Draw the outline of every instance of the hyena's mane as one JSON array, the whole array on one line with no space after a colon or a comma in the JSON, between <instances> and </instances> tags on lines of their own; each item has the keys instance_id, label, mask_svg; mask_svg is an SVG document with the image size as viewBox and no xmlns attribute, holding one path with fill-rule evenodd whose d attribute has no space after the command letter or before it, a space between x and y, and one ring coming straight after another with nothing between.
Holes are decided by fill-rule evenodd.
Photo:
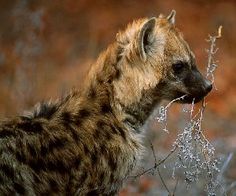
<instances>
[{"instance_id":1,"label":"hyena's mane","mask_svg":"<svg viewBox=\"0 0 236 196\"><path fill-rule=\"evenodd\" d=\"M44 101L39 103L30 111L28 111L24 112L23 116L33 119L40 118L51 119L55 114L59 110L60 104L52 102L48 102Z\"/></svg>"},{"instance_id":2,"label":"hyena's mane","mask_svg":"<svg viewBox=\"0 0 236 196\"><path fill-rule=\"evenodd\" d=\"M55 117L58 117L58 114L66 103L71 99L80 93L79 92L78 90L72 90L66 95L54 101L53 100L47 101L41 101L41 102L36 104L31 110L26 111L25 110L21 116L26 117L30 119L34 119L41 118L45 119L50 120Z\"/></svg>"}]
</instances>

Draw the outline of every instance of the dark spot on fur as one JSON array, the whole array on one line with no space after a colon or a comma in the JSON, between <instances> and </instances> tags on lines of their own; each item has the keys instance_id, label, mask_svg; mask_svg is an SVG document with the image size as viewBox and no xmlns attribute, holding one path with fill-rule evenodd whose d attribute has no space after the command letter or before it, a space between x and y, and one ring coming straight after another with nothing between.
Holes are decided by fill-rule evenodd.
<instances>
[{"instance_id":1,"label":"dark spot on fur","mask_svg":"<svg viewBox=\"0 0 236 196\"><path fill-rule=\"evenodd\" d=\"M76 132L73 128L72 125L73 125L77 124L75 125L80 126L81 124L81 119L79 117L75 116L76 119L74 119L74 118L70 112L63 112L61 116L62 116L63 122L63 126L64 124L65 128L70 129L71 132L73 137L74 138L78 140L78 136Z\"/></svg>"},{"instance_id":2,"label":"dark spot on fur","mask_svg":"<svg viewBox=\"0 0 236 196\"><path fill-rule=\"evenodd\" d=\"M13 131L4 129L0 131L0 138L11 137L11 136L15 136L15 133Z\"/></svg>"},{"instance_id":3,"label":"dark spot on fur","mask_svg":"<svg viewBox=\"0 0 236 196\"><path fill-rule=\"evenodd\" d=\"M114 78L118 80L118 78L119 80L121 76L121 72L118 68L115 73Z\"/></svg>"},{"instance_id":4,"label":"dark spot on fur","mask_svg":"<svg viewBox=\"0 0 236 196\"><path fill-rule=\"evenodd\" d=\"M123 123L128 125L128 126L133 128L133 131L134 129L136 133L140 133L140 130L138 129L136 129L136 125L140 123L138 122L132 118L129 117L125 119L124 118Z\"/></svg>"},{"instance_id":5,"label":"dark spot on fur","mask_svg":"<svg viewBox=\"0 0 236 196\"><path fill-rule=\"evenodd\" d=\"M118 130L123 139L126 140L126 134L124 130L122 128L118 127Z\"/></svg>"},{"instance_id":6,"label":"dark spot on fur","mask_svg":"<svg viewBox=\"0 0 236 196\"><path fill-rule=\"evenodd\" d=\"M129 115L133 117L132 124L137 123L142 124L143 120L142 115L140 115L140 113L136 111L132 110L128 110L130 109L126 110L126 113L131 114Z\"/></svg>"},{"instance_id":7,"label":"dark spot on fur","mask_svg":"<svg viewBox=\"0 0 236 196\"><path fill-rule=\"evenodd\" d=\"M81 120L83 119L77 118L76 120L76 124L77 126L81 126L83 121Z\"/></svg>"},{"instance_id":8,"label":"dark spot on fur","mask_svg":"<svg viewBox=\"0 0 236 196\"><path fill-rule=\"evenodd\" d=\"M138 143L137 143L133 141L132 140L132 145L136 148L138 149L139 147Z\"/></svg>"},{"instance_id":9,"label":"dark spot on fur","mask_svg":"<svg viewBox=\"0 0 236 196\"><path fill-rule=\"evenodd\" d=\"M107 149L105 145L106 144L102 144L100 147L100 151L102 155L103 153L103 155L107 153Z\"/></svg>"},{"instance_id":10,"label":"dark spot on fur","mask_svg":"<svg viewBox=\"0 0 236 196\"><path fill-rule=\"evenodd\" d=\"M101 136L103 136L107 139L105 140L111 140L112 138L112 132L110 132L111 128L110 126L106 124L106 122L102 120L98 120L96 124L97 126L97 128L95 134L97 134L101 139Z\"/></svg>"},{"instance_id":11,"label":"dark spot on fur","mask_svg":"<svg viewBox=\"0 0 236 196\"><path fill-rule=\"evenodd\" d=\"M110 78L106 81L110 84L112 81L112 79Z\"/></svg>"},{"instance_id":12,"label":"dark spot on fur","mask_svg":"<svg viewBox=\"0 0 236 196\"><path fill-rule=\"evenodd\" d=\"M84 150L85 155L86 154L90 152L90 151L87 145L85 144L83 144Z\"/></svg>"},{"instance_id":13,"label":"dark spot on fur","mask_svg":"<svg viewBox=\"0 0 236 196\"><path fill-rule=\"evenodd\" d=\"M103 129L106 124L103 120L98 120L96 124L97 128L102 129Z\"/></svg>"},{"instance_id":14,"label":"dark spot on fur","mask_svg":"<svg viewBox=\"0 0 236 196\"><path fill-rule=\"evenodd\" d=\"M111 173L110 176L110 181L113 182L114 182L114 180L115 178L113 173Z\"/></svg>"},{"instance_id":15,"label":"dark spot on fur","mask_svg":"<svg viewBox=\"0 0 236 196\"><path fill-rule=\"evenodd\" d=\"M14 177L14 169L8 165L6 164L1 164L0 167L0 171L2 171L8 178L13 179Z\"/></svg>"},{"instance_id":16,"label":"dark spot on fur","mask_svg":"<svg viewBox=\"0 0 236 196\"><path fill-rule=\"evenodd\" d=\"M75 168L78 168L80 166L81 162L81 158L80 157L76 157L74 161Z\"/></svg>"},{"instance_id":17,"label":"dark spot on fur","mask_svg":"<svg viewBox=\"0 0 236 196\"><path fill-rule=\"evenodd\" d=\"M122 56L121 53L118 52L116 58L117 63L121 60Z\"/></svg>"},{"instance_id":18,"label":"dark spot on fur","mask_svg":"<svg viewBox=\"0 0 236 196\"><path fill-rule=\"evenodd\" d=\"M41 156L43 156L47 154L48 152L48 148L45 146L41 146Z\"/></svg>"},{"instance_id":19,"label":"dark spot on fur","mask_svg":"<svg viewBox=\"0 0 236 196\"><path fill-rule=\"evenodd\" d=\"M20 162L25 163L26 162L26 158L25 154L24 154L21 152L17 151L16 154L16 159Z\"/></svg>"},{"instance_id":20,"label":"dark spot on fur","mask_svg":"<svg viewBox=\"0 0 236 196\"><path fill-rule=\"evenodd\" d=\"M24 186L16 182L14 182L14 185L13 185L16 192L20 194L24 195L26 190L25 190Z\"/></svg>"},{"instance_id":21,"label":"dark spot on fur","mask_svg":"<svg viewBox=\"0 0 236 196\"><path fill-rule=\"evenodd\" d=\"M102 183L103 181L105 176L105 172L102 172L100 175L100 179Z\"/></svg>"},{"instance_id":22,"label":"dark spot on fur","mask_svg":"<svg viewBox=\"0 0 236 196\"><path fill-rule=\"evenodd\" d=\"M28 162L30 163L28 163L31 168L36 172L40 172L41 170L45 170L46 168L44 161L40 159L33 159Z\"/></svg>"},{"instance_id":23,"label":"dark spot on fur","mask_svg":"<svg viewBox=\"0 0 236 196\"><path fill-rule=\"evenodd\" d=\"M35 147L29 144L27 145L28 147L28 149L32 157L38 156L37 155L37 153Z\"/></svg>"},{"instance_id":24,"label":"dark spot on fur","mask_svg":"<svg viewBox=\"0 0 236 196\"><path fill-rule=\"evenodd\" d=\"M108 164L113 172L115 170L117 169L117 160L116 162L114 155L113 157L111 153L108 158Z\"/></svg>"},{"instance_id":25,"label":"dark spot on fur","mask_svg":"<svg viewBox=\"0 0 236 196\"><path fill-rule=\"evenodd\" d=\"M4 180L0 174L0 184L3 185L4 184Z\"/></svg>"},{"instance_id":26,"label":"dark spot on fur","mask_svg":"<svg viewBox=\"0 0 236 196\"><path fill-rule=\"evenodd\" d=\"M110 130L104 130L104 135L107 141L108 141L112 139L112 134L108 131Z\"/></svg>"},{"instance_id":27,"label":"dark spot on fur","mask_svg":"<svg viewBox=\"0 0 236 196\"><path fill-rule=\"evenodd\" d=\"M59 160L53 161L51 160L47 162L46 166L49 171L55 171L61 173L59 174L64 174L68 172L69 171L69 167L61 160Z\"/></svg>"},{"instance_id":28,"label":"dark spot on fur","mask_svg":"<svg viewBox=\"0 0 236 196\"><path fill-rule=\"evenodd\" d=\"M93 134L95 139L98 138L100 138L101 134L100 130L96 129L94 130L94 134Z\"/></svg>"},{"instance_id":29,"label":"dark spot on fur","mask_svg":"<svg viewBox=\"0 0 236 196\"><path fill-rule=\"evenodd\" d=\"M100 75L97 79L98 83L98 84L102 84L104 81L101 77Z\"/></svg>"},{"instance_id":30,"label":"dark spot on fur","mask_svg":"<svg viewBox=\"0 0 236 196\"><path fill-rule=\"evenodd\" d=\"M112 112L112 109L109 103L103 103L101 106L101 112L104 114Z\"/></svg>"},{"instance_id":31,"label":"dark spot on fur","mask_svg":"<svg viewBox=\"0 0 236 196\"><path fill-rule=\"evenodd\" d=\"M96 152L91 153L91 158L93 166L94 165L96 165L98 161L98 156L99 156L98 152L94 151Z\"/></svg>"},{"instance_id":32,"label":"dark spot on fur","mask_svg":"<svg viewBox=\"0 0 236 196\"><path fill-rule=\"evenodd\" d=\"M82 110L79 110L78 114L78 118L84 119L90 116L90 114L91 114L89 110L85 109L80 109Z\"/></svg>"},{"instance_id":33,"label":"dark spot on fur","mask_svg":"<svg viewBox=\"0 0 236 196\"><path fill-rule=\"evenodd\" d=\"M78 143L80 138L76 129L75 129L71 126L68 127L71 132L72 136L72 137L76 143Z\"/></svg>"},{"instance_id":34,"label":"dark spot on fur","mask_svg":"<svg viewBox=\"0 0 236 196\"><path fill-rule=\"evenodd\" d=\"M64 147L67 143L68 142L67 138L55 138L51 140L50 140L48 145L49 151L53 151L55 149L60 149Z\"/></svg>"},{"instance_id":35,"label":"dark spot on fur","mask_svg":"<svg viewBox=\"0 0 236 196\"><path fill-rule=\"evenodd\" d=\"M43 129L43 128L40 122L34 121L28 121L21 123L17 125L17 129L18 127L19 129L28 133L36 133L34 134L41 133Z\"/></svg>"},{"instance_id":36,"label":"dark spot on fur","mask_svg":"<svg viewBox=\"0 0 236 196\"><path fill-rule=\"evenodd\" d=\"M41 182L41 179L39 175L38 177L38 175L34 173L33 176L34 182L37 184Z\"/></svg>"},{"instance_id":37,"label":"dark spot on fur","mask_svg":"<svg viewBox=\"0 0 236 196\"><path fill-rule=\"evenodd\" d=\"M42 156L43 156L51 152L56 149L60 149L64 147L66 146L64 145L66 145L68 141L67 138L63 138L64 137L60 138L54 138L50 140L49 140L48 144L44 145L41 146L40 152Z\"/></svg>"},{"instance_id":38,"label":"dark spot on fur","mask_svg":"<svg viewBox=\"0 0 236 196\"><path fill-rule=\"evenodd\" d=\"M90 89L88 94L88 98L93 99L97 98L96 97L96 89L95 91L94 87L90 87L92 88Z\"/></svg>"},{"instance_id":39,"label":"dark spot on fur","mask_svg":"<svg viewBox=\"0 0 236 196\"><path fill-rule=\"evenodd\" d=\"M90 196L94 196L99 195L99 191L97 190L93 190L91 191L90 191L85 195Z\"/></svg>"},{"instance_id":40,"label":"dark spot on fur","mask_svg":"<svg viewBox=\"0 0 236 196\"><path fill-rule=\"evenodd\" d=\"M62 113L61 116L63 121L69 123L71 123L72 119L73 119L71 113L66 111Z\"/></svg>"},{"instance_id":41,"label":"dark spot on fur","mask_svg":"<svg viewBox=\"0 0 236 196\"><path fill-rule=\"evenodd\" d=\"M35 110L34 114L33 115L34 118L42 118L51 119L53 115L58 109L58 108L56 104L47 103L43 102L45 103L41 103L39 107L39 109Z\"/></svg>"},{"instance_id":42,"label":"dark spot on fur","mask_svg":"<svg viewBox=\"0 0 236 196\"><path fill-rule=\"evenodd\" d=\"M54 192L58 192L59 190L58 184L56 180L52 179L49 179L49 181L50 189Z\"/></svg>"},{"instance_id":43,"label":"dark spot on fur","mask_svg":"<svg viewBox=\"0 0 236 196\"><path fill-rule=\"evenodd\" d=\"M95 190L94 187L94 183L93 182L89 182L88 187L89 187L88 190Z\"/></svg>"},{"instance_id":44,"label":"dark spot on fur","mask_svg":"<svg viewBox=\"0 0 236 196\"><path fill-rule=\"evenodd\" d=\"M115 134L119 134L119 133L116 128L116 126L115 128L112 124L111 127L111 131Z\"/></svg>"},{"instance_id":45,"label":"dark spot on fur","mask_svg":"<svg viewBox=\"0 0 236 196\"><path fill-rule=\"evenodd\" d=\"M109 195L117 195L117 190L114 190L110 192Z\"/></svg>"}]
</instances>

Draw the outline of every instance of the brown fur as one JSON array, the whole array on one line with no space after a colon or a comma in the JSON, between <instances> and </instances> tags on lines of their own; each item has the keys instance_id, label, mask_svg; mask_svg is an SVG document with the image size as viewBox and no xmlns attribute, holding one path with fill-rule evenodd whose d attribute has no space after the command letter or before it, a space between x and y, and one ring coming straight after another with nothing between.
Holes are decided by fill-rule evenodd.
<instances>
[{"instance_id":1,"label":"brown fur","mask_svg":"<svg viewBox=\"0 0 236 196\"><path fill-rule=\"evenodd\" d=\"M129 25L126 30L117 34L117 40L104 52L100 55L96 63L91 67L83 88L79 91L74 91L65 98L55 103L41 103L32 113L3 121L0 127L0 191L1 195L21 194L28 195L115 195L119 190L124 180L139 162L144 151L140 129L156 105L163 99L172 99L179 95L177 91L186 94L191 94L187 87L175 80L175 76L172 71L171 66L177 60L185 61L191 63L194 58L182 36L174 26L174 12L172 16L138 20Z\"/></svg>"}]
</instances>

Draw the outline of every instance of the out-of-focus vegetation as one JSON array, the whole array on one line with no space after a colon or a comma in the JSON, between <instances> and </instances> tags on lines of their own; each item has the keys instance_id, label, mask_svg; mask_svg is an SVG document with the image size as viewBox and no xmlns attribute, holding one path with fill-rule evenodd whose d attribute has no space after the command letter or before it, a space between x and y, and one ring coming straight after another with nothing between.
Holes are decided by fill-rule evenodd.
<instances>
[{"instance_id":1,"label":"out-of-focus vegetation","mask_svg":"<svg viewBox=\"0 0 236 196\"><path fill-rule=\"evenodd\" d=\"M202 71L206 73L207 55L205 49L209 46L205 40L209 33L215 32L219 25L223 25L223 37L218 42L219 51L216 56L219 61L219 66L215 74L216 89L207 98L207 110L205 114L203 125L206 130L205 134L212 142L218 154L224 157L230 152L236 152L236 51L236 2L232 0L194 0L190 1L178 0L170 0L166 1L154 0L147 1L143 0L103 0L99 1L85 0L43 1L21 0L0 0L0 7L0 113L0 117L14 115L32 107L36 103L42 100L55 99L68 91L73 87L79 88L82 84L86 72L99 53L110 43L114 41L117 30L124 28L132 19L148 16L157 16L161 13L167 14L173 9L177 10L176 24L183 33L196 55L197 63ZM176 137L178 129L182 122L182 117L176 114L177 107L171 109L170 116L172 120L169 124L170 135L159 130L155 121L150 124L148 135L152 140L155 147L160 154L168 152ZM151 194L150 190L159 190L163 189L157 176L142 176L138 182L130 185L122 191L121 195ZM235 153L224 174L225 180L236 180L236 168L232 166L236 164ZM147 160L146 165L151 161Z\"/></svg>"}]
</instances>

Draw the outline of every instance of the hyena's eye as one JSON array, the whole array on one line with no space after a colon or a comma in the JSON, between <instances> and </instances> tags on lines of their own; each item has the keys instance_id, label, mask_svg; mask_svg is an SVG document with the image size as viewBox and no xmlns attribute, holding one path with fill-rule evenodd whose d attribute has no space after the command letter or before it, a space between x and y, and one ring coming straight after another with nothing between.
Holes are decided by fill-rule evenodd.
<instances>
[{"instance_id":1,"label":"hyena's eye","mask_svg":"<svg viewBox=\"0 0 236 196\"><path fill-rule=\"evenodd\" d=\"M174 63L172 66L172 67L174 71L174 72L179 73L182 71L185 65L185 63L183 62L176 62L178 63Z\"/></svg>"}]
</instances>

